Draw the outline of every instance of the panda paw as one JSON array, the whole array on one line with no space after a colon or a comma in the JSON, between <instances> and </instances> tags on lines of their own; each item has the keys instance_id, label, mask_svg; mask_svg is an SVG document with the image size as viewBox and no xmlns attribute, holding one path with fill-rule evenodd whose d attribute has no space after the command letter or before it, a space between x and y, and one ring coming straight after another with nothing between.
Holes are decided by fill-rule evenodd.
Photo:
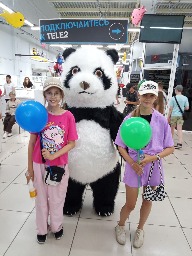
<instances>
[{"instance_id":1,"label":"panda paw","mask_svg":"<svg viewBox=\"0 0 192 256\"><path fill-rule=\"evenodd\" d=\"M100 209L95 209L96 213L100 216L104 217L111 216L113 213L113 209L111 209L108 207L104 208L103 208L99 210Z\"/></svg>"},{"instance_id":2,"label":"panda paw","mask_svg":"<svg viewBox=\"0 0 192 256\"><path fill-rule=\"evenodd\" d=\"M71 216L76 215L79 210L80 209L68 208L66 209L64 206L63 213L64 215Z\"/></svg>"}]
</instances>

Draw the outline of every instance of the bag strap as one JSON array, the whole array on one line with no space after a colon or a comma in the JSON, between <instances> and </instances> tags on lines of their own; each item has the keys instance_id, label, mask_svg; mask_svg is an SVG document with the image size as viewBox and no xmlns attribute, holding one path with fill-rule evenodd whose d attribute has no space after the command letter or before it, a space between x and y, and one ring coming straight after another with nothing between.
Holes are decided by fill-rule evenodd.
<instances>
[{"instance_id":1,"label":"bag strap","mask_svg":"<svg viewBox=\"0 0 192 256\"><path fill-rule=\"evenodd\" d=\"M174 96L176 102L179 108L181 113L184 114L184 113L181 108L176 98L176 96Z\"/></svg>"},{"instance_id":2,"label":"bag strap","mask_svg":"<svg viewBox=\"0 0 192 256\"><path fill-rule=\"evenodd\" d=\"M155 165L154 160L151 165L148 179L147 184L148 186L152 175L152 174L154 167L154 163ZM158 165L160 172L161 184L163 184L163 179L162 172L161 163L159 159L156 161L158 161Z\"/></svg>"},{"instance_id":3,"label":"bag strap","mask_svg":"<svg viewBox=\"0 0 192 256\"><path fill-rule=\"evenodd\" d=\"M43 141L42 137L42 133L40 132L39 131L40 141L40 146L41 150L42 162L45 163L46 161L43 157L42 152L43 147L43 143L42 139Z\"/></svg>"}]
</instances>

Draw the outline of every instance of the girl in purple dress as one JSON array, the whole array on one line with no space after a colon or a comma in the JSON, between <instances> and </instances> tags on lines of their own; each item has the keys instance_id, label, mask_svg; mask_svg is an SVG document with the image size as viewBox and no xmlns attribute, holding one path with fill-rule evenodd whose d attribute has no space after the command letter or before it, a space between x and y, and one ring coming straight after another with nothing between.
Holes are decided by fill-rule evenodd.
<instances>
[{"instance_id":1,"label":"girl in purple dress","mask_svg":"<svg viewBox=\"0 0 192 256\"><path fill-rule=\"evenodd\" d=\"M123 182L125 183L126 191L126 201L120 212L120 219L115 229L117 242L122 245L126 244L125 222L129 217L130 213L134 210L138 196L138 177L139 175L140 185L144 191L147 184L151 162L155 163L152 176L149 184L153 189L160 184L160 173L157 160L159 159L162 165L161 159L173 153L174 149L174 144L171 133L170 127L165 117L157 111L153 109L153 104L158 95L158 84L152 81L145 81L140 86L138 91L140 100L140 106L123 119L125 120L132 117L141 117L145 119L149 122L152 129L152 137L149 143L143 150L145 158L139 163L137 161L137 151L127 147L123 142L120 136L120 129L119 129L115 142L121 155L126 160L125 172ZM144 233L143 228L152 208L152 202L143 199L140 211L140 219L134 238L133 245L135 248L139 248L143 245L144 239ZM163 179L164 179L164 173L162 167Z\"/></svg>"}]
</instances>

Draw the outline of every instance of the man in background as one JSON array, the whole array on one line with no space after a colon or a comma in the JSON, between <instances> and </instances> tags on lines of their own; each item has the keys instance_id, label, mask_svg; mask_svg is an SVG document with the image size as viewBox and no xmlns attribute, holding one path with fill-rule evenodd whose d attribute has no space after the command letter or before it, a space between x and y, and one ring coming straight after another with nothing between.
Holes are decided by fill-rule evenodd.
<instances>
[{"instance_id":1,"label":"man in background","mask_svg":"<svg viewBox=\"0 0 192 256\"><path fill-rule=\"evenodd\" d=\"M9 75L7 75L6 78L6 83L4 85L4 91L2 95L1 96L1 97L5 95L5 101L7 102L10 98L9 94L11 93L9 92L15 92L15 87L11 80L11 76Z\"/></svg>"},{"instance_id":2,"label":"man in background","mask_svg":"<svg viewBox=\"0 0 192 256\"><path fill-rule=\"evenodd\" d=\"M124 102L126 105L123 111L123 115L125 116L127 115L134 110L139 103L138 94L136 90L135 91L135 86L132 84L128 83L126 86L127 91L126 96L126 100Z\"/></svg>"},{"instance_id":3,"label":"man in background","mask_svg":"<svg viewBox=\"0 0 192 256\"><path fill-rule=\"evenodd\" d=\"M182 95L183 87L182 85L177 85L175 88L175 92L176 96L173 96L170 101L170 104L168 116L168 120L171 126L171 127L172 136L174 136L174 132L175 128L177 128L178 140L179 141L175 147L175 149L181 149L182 147L183 138L182 135L182 127L184 122L182 114L184 111L189 109L189 104L188 100L186 96ZM179 104L179 106L177 105ZM180 106L180 108L178 107ZM181 110L179 109L181 108ZM180 111L182 110L182 112ZM178 101L178 104L177 103Z\"/></svg>"}]
</instances>

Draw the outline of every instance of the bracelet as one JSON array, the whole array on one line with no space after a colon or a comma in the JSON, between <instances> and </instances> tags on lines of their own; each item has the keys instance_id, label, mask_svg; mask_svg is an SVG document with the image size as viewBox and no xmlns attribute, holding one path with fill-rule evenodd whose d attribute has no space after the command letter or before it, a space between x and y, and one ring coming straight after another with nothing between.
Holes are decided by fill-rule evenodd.
<instances>
[{"instance_id":1,"label":"bracelet","mask_svg":"<svg viewBox=\"0 0 192 256\"><path fill-rule=\"evenodd\" d=\"M162 159L161 158L159 154L156 155L157 159L158 160Z\"/></svg>"},{"instance_id":2,"label":"bracelet","mask_svg":"<svg viewBox=\"0 0 192 256\"><path fill-rule=\"evenodd\" d=\"M26 170L25 176L28 177L29 176L29 172L27 171Z\"/></svg>"},{"instance_id":3,"label":"bracelet","mask_svg":"<svg viewBox=\"0 0 192 256\"><path fill-rule=\"evenodd\" d=\"M30 172L27 170L25 174L26 178L27 177L31 176Z\"/></svg>"}]
</instances>

